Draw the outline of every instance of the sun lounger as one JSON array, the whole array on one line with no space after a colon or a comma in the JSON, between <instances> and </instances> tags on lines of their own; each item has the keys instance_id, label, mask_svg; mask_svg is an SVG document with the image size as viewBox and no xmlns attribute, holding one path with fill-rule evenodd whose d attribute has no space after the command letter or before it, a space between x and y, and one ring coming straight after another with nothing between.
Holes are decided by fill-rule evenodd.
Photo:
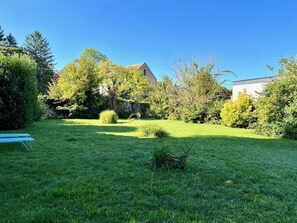
<instances>
[{"instance_id":1,"label":"sun lounger","mask_svg":"<svg viewBox=\"0 0 297 223\"><path fill-rule=\"evenodd\" d=\"M33 150L31 143L34 139L28 134L24 133L20 134L0 134L0 144L15 143L19 143L23 145L28 151Z\"/></svg>"}]
</instances>

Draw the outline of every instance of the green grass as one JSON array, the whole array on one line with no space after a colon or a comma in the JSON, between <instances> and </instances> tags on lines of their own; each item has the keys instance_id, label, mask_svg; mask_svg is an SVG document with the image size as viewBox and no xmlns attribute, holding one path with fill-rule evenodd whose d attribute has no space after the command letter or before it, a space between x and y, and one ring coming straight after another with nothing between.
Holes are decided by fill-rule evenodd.
<instances>
[{"instance_id":1,"label":"green grass","mask_svg":"<svg viewBox=\"0 0 297 223\"><path fill-rule=\"evenodd\" d=\"M34 123L32 127L19 131L30 133L37 140L33 142L34 152L27 152L18 145L0 145L0 222L297 222L297 141L263 137L255 135L252 130L226 128L222 126L191 124L175 121L156 121L152 120L140 121L120 121L115 125L102 125L99 120L46 120ZM165 143L178 153L185 143L196 142L188 161L188 169L184 171L170 170L159 170L152 173L151 164L152 153L154 146ZM141 136L136 128L147 123L155 123L161 126L169 133L169 137L159 140Z\"/></svg>"}]
</instances>

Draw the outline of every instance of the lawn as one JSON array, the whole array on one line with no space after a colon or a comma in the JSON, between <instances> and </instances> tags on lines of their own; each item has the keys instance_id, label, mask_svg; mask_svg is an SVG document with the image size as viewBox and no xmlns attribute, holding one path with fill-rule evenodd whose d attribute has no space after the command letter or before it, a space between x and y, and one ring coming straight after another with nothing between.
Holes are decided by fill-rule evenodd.
<instances>
[{"instance_id":1,"label":"lawn","mask_svg":"<svg viewBox=\"0 0 297 223\"><path fill-rule=\"evenodd\" d=\"M19 145L1 145L0 150L0 222L201 222L297 222L297 141L263 137L255 135L252 130L226 128L222 126L191 124L175 121L150 120L136 121L121 121L115 125L101 125L98 120L46 120L34 123L31 127L17 132L29 132L36 141L33 142L34 151L27 152ZM185 171L169 170L152 171L150 166L153 148L165 144L178 153L185 144L191 142L195 142L188 161L188 167ZM162 140L142 137L137 131L137 127L149 122L157 123L170 133L169 137Z\"/></svg>"}]
</instances>

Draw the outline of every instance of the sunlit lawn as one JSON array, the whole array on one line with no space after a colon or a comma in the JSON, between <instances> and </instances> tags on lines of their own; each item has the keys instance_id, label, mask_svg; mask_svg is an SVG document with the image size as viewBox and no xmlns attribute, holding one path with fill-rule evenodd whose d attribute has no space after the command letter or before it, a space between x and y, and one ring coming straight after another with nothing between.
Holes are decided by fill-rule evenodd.
<instances>
[{"instance_id":1,"label":"sunlit lawn","mask_svg":"<svg viewBox=\"0 0 297 223\"><path fill-rule=\"evenodd\" d=\"M177 121L156 121L152 120L140 121L122 121L115 125L101 125L98 120L46 120L34 123L32 127L19 131L30 133L35 140L33 143L34 151L28 153L20 146L0 145L0 222L297 222L297 141L261 137L254 134L252 130L226 128L222 126L187 124ZM154 171L150 168L153 147L166 144L178 153L189 140L195 143L188 161L188 169L184 171L168 171L164 170ZM137 131L137 127L149 122L157 123L169 132L170 136L163 140L142 137Z\"/></svg>"}]
</instances>

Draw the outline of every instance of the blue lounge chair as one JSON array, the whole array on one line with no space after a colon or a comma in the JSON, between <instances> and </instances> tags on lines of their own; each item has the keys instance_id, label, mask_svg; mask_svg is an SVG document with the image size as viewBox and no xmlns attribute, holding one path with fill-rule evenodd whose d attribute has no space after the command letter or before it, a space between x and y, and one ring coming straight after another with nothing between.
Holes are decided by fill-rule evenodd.
<instances>
[{"instance_id":1,"label":"blue lounge chair","mask_svg":"<svg viewBox=\"0 0 297 223\"><path fill-rule=\"evenodd\" d=\"M0 134L0 144L15 143L19 143L21 144L29 151L33 150L31 143L34 139L28 134L24 133L20 134Z\"/></svg>"}]
</instances>

